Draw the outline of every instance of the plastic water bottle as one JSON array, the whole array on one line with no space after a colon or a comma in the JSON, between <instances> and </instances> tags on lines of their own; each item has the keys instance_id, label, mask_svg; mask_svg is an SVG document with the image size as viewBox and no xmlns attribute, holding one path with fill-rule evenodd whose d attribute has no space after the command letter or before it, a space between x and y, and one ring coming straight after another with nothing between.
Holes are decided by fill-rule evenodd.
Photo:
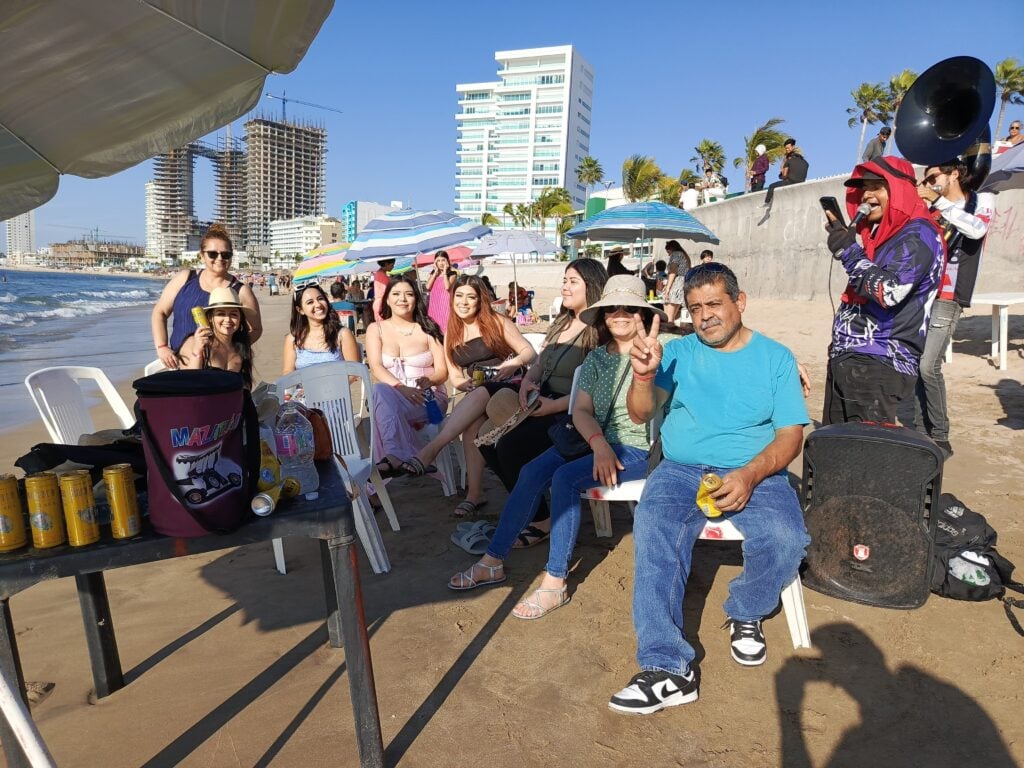
<instances>
[{"instance_id":1,"label":"plastic water bottle","mask_svg":"<svg viewBox=\"0 0 1024 768\"><path fill-rule=\"evenodd\" d=\"M280 478L293 478L299 483L301 491L308 499L316 499L319 485L319 478L313 462L314 448L314 437L311 422L300 412L295 402L288 402L282 407L274 429L274 436L280 468Z\"/></svg>"},{"instance_id":2,"label":"plastic water bottle","mask_svg":"<svg viewBox=\"0 0 1024 768\"><path fill-rule=\"evenodd\" d=\"M430 424L440 424L444 419L444 415L436 401L433 389L427 389L425 393L425 405L427 417Z\"/></svg>"}]
</instances>

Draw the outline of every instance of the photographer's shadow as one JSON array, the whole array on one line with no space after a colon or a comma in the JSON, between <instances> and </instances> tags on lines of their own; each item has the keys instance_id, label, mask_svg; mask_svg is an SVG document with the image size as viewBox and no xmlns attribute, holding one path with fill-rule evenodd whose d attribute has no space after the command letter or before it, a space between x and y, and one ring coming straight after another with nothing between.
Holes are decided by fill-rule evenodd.
<instances>
[{"instance_id":1,"label":"photographer's shadow","mask_svg":"<svg viewBox=\"0 0 1024 768\"><path fill-rule=\"evenodd\" d=\"M846 622L822 626L811 633L812 646L821 653L818 658L792 656L776 675L776 692L782 736L782 767L787 768L834 767L858 765L895 765L926 768L960 768L966 764L992 768L1014 768L1015 764L994 723L977 702L954 686L942 681L909 664L890 671L881 650L859 628ZM814 712L803 705L809 683L822 683L840 689L857 703L861 721L843 733L825 762L812 763L805 736L807 732L827 733L827 722L833 718L833 711ZM819 719L814 724L804 720L810 713Z\"/></svg>"}]
</instances>

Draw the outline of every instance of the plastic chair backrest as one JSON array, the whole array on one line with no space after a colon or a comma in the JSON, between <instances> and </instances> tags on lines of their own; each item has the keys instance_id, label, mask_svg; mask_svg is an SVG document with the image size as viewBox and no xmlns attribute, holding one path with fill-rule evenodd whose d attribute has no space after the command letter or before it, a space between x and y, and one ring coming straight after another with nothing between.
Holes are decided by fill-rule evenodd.
<instances>
[{"instance_id":1,"label":"plastic chair backrest","mask_svg":"<svg viewBox=\"0 0 1024 768\"><path fill-rule=\"evenodd\" d=\"M562 298L560 295L555 297L550 306L549 311L549 321L552 321L558 315L561 310L562 304Z\"/></svg>"},{"instance_id":2,"label":"plastic chair backrest","mask_svg":"<svg viewBox=\"0 0 1024 768\"><path fill-rule=\"evenodd\" d=\"M546 336L542 333L526 333L522 335L531 345L537 354L539 355L543 346Z\"/></svg>"},{"instance_id":3,"label":"plastic chair backrest","mask_svg":"<svg viewBox=\"0 0 1024 768\"><path fill-rule=\"evenodd\" d=\"M364 364L347 361L335 361L308 366L285 375L278 379L276 385L278 398L282 403L285 390L301 383L306 407L320 409L326 417L331 433L334 450L346 459L355 458L364 459L356 429L356 417L361 407L355 407L349 376L360 378L367 402L371 395L369 371ZM372 445L374 425L370 419L370 445Z\"/></svg>"},{"instance_id":4,"label":"plastic chair backrest","mask_svg":"<svg viewBox=\"0 0 1024 768\"><path fill-rule=\"evenodd\" d=\"M148 376L167 369L162 360L158 359L147 364L144 369L144 375Z\"/></svg>"},{"instance_id":5,"label":"plastic chair backrest","mask_svg":"<svg viewBox=\"0 0 1024 768\"><path fill-rule=\"evenodd\" d=\"M25 384L50 436L55 443L75 445L83 434L89 434L96 431L80 380L91 380L95 382L117 417L122 427L126 429L135 423L134 417L108 378L101 369L93 367L59 366L37 370L25 378Z\"/></svg>"}]
</instances>

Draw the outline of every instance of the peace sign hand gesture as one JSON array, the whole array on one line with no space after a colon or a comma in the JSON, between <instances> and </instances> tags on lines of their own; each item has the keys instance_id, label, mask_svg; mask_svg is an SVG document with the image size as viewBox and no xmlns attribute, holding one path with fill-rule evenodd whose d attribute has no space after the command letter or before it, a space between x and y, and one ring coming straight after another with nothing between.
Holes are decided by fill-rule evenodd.
<instances>
[{"instance_id":1,"label":"peace sign hand gesture","mask_svg":"<svg viewBox=\"0 0 1024 768\"><path fill-rule=\"evenodd\" d=\"M631 352L631 363L634 375L641 376L647 376L656 372L662 359L662 346L657 337L660 327L660 316L655 314L649 334L645 331L642 318L639 313L633 313L637 331Z\"/></svg>"}]
</instances>

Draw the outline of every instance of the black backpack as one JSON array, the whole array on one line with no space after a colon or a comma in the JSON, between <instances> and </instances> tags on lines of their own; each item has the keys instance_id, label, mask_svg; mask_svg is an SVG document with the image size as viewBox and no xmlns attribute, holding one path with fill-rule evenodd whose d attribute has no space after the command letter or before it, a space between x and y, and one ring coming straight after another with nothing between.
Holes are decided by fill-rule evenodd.
<instances>
[{"instance_id":1,"label":"black backpack","mask_svg":"<svg viewBox=\"0 0 1024 768\"><path fill-rule=\"evenodd\" d=\"M1003 597L1007 588L1024 594L1024 585L1013 580L1014 565L996 551L997 534L987 522L984 516L970 509L952 494L942 494L939 501L934 541L934 568L930 590L941 596L959 600L980 601ZM1007 598L1003 598L1004 608L1011 623L1019 634L1024 635L1024 630L1012 612L1013 607L1024 608L1024 601Z\"/></svg>"}]
</instances>

